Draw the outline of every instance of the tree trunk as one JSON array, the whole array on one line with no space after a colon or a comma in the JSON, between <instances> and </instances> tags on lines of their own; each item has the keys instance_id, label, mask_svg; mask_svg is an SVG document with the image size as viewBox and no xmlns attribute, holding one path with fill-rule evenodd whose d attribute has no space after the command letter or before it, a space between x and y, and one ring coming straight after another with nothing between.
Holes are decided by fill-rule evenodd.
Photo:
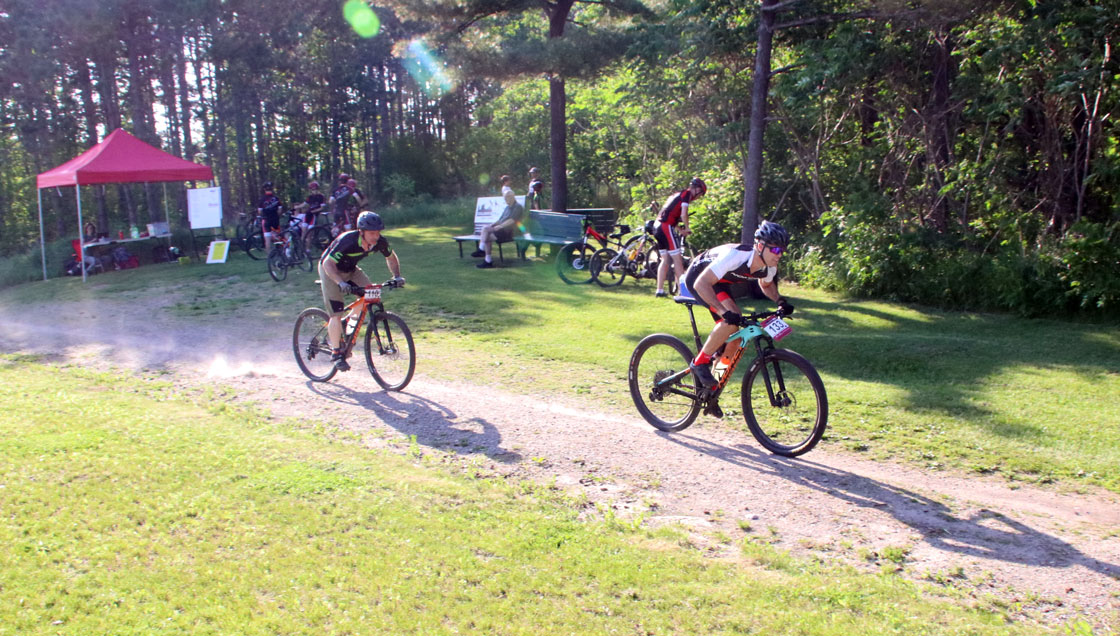
<instances>
[{"instance_id":1,"label":"tree trunk","mask_svg":"<svg viewBox=\"0 0 1120 636\"><path fill-rule=\"evenodd\" d=\"M551 183L551 208L555 211L563 212L567 210L567 162L566 133L566 89L564 77L553 75L549 78L550 88L550 139ZM575 0L558 0L547 8L549 21L549 39L563 37L566 22Z\"/></svg>"},{"instance_id":2,"label":"tree trunk","mask_svg":"<svg viewBox=\"0 0 1120 636\"><path fill-rule=\"evenodd\" d=\"M93 99L93 89L89 65L85 59L76 62L76 73L86 126L87 143L91 147L95 146L99 140L97 130L97 107ZM95 188L95 198L97 202L97 231L106 232L109 225L108 212L103 186Z\"/></svg>"},{"instance_id":3,"label":"tree trunk","mask_svg":"<svg viewBox=\"0 0 1120 636\"><path fill-rule=\"evenodd\" d=\"M759 221L759 201L761 186L761 176L763 161L763 140L766 123L766 106L769 87L773 34L775 19L775 11L773 7L778 4L778 0L763 0L758 30L758 39L755 64L747 155L745 159L744 177L743 225L741 235L741 243L753 243L753 235Z\"/></svg>"}]
</instances>

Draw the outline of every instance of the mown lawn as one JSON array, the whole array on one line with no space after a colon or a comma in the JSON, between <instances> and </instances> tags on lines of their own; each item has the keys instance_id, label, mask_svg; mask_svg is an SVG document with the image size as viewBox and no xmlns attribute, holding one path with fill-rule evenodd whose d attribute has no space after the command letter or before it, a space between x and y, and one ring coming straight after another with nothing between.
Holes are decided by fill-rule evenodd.
<instances>
[{"instance_id":1,"label":"mown lawn","mask_svg":"<svg viewBox=\"0 0 1120 636\"><path fill-rule=\"evenodd\" d=\"M620 521L581 522L579 506L547 488L494 480L464 464L441 465L419 447L404 453L368 449L361 438L228 406L211 395L188 395L170 385L120 374L46 365L28 357L0 357L0 560L0 634L130 634L425 633L538 634L544 633L989 634L1038 633L1039 627L1011 625L993 607L965 608L976 602L890 575L859 574L851 569L798 560L738 536L726 539L743 544L742 562L706 559L679 530L647 531Z\"/></svg>"},{"instance_id":2,"label":"mown lawn","mask_svg":"<svg viewBox=\"0 0 1120 636\"><path fill-rule=\"evenodd\" d=\"M786 284L782 291L795 302L794 334L782 343L812 360L824 378L830 401L830 427L822 446L942 470L1000 474L1009 480L1070 486L1098 485L1120 493L1120 338L1120 325L942 311L883 302L854 300ZM410 287L391 296L389 306L407 318L418 341L421 374L502 386L525 393L564 394L602 409L634 413L624 378L630 354L637 341L649 333L668 332L692 343L686 310L668 300L653 298L651 281L627 281L616 289L565 285L545 258L484 270L475 269L475 259L460 258L451 236L464 230L456 226L393 227L387 232L399 254ZM17 305L57 297L94 304L98 298L134 299L138 306L164 288L182 296L172 314L198 321L261 320L263 329L287 330L300 308L321 303L313 275L294 271L284 283L272 283L262 263L235 252L228 265L155 266L94 277L87 286L72 278L0 289L0 301ZM738 388L725 392L723 424L748 434L739 411ZM377 256L365 266L374 281L389 275ZM401 224L408 214L388 217Z\"/></svg>"}]
</instances>

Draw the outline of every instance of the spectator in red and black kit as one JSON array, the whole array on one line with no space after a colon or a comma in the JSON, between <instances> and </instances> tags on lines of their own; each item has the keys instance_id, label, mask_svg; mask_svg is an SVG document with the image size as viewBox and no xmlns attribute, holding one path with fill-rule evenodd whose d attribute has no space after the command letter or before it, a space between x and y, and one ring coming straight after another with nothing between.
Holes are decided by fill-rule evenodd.
<instances>
[{"instance_id":1,"label":"spectator in red and black kit","mask_svg":"<svg viewBox=\"0 0 1120 636\"><path fill-rule=\"evenodd\" d=\"M311 228L315 227L318 214L323 211L326 199L324 195L320 192L318 181L311 181L309 184L310 193L305 200L306 208L302 225L303 229L302 237L305 241Z\"/></svg>"},{"instance_id":2,"label":"spectator in red and black kit","mask_svg":"<svg viewBox=\"0 0 1120 636\"><path fill-rule=\"evenodd\" d=\"M347 206L351 216L356 219L357 215L366 207L367 199L358 187L357 181L352 178L348 180L347 185L352 192L349 202Z\"/></svg>"},{"instance_id":3,"label":"spectator in red and black kit","mask_svg":"<svg viewBox=\"0 0 1120 636\"><path fill-rule=\"evenodd\" d=\"M667 295L664 288L670 265L670 258L672 258L673 271L678 283L684 271L680 238L690 235L688 212L689 204L706 194L706 184L699 178L693 178L687 188L669 197L657 216L654 232L661 258L657 274L657 288L654 296L663 297ZM678 224L682 226L679 233L676 228Z\"/></svg>"},{"instance_id":4,"label":"spectator in red and black kit","mask_svg":"<svg viewBox=\"0 0 1120 636\"><path fill-rule=\"evenodd\" d=\"M354 192L348 184L352 180L350 174L342 173L339 177L339 182L335 189L331 193L330 200L333 212L333 220L338 231L345 231L351 229L351 224L347 214L347 210Z\"/></svg>"},{"instance_id":5,"label":"spectator in red and black kit","mask_svg":"<svg viewBox=\"0 0 1120 636\"><path fill-rule=\"evenodd\" d=\"M262 185L263 194L258 205L258 214L262 216L262 228L266 254L270 253L273 232L280 230L280 220L281 202L274 193L272 183L267 181Z\"/></svg>"}]
</instances>

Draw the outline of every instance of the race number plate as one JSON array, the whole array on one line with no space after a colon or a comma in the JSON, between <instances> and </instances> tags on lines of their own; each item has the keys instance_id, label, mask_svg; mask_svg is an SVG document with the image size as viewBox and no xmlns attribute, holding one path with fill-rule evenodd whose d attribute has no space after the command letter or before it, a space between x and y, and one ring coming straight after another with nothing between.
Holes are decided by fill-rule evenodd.
<instances>
[{"instance_id":1,"label":"race number plate","mask_svg":"<svg viewBox=\"0 0 1120 636\"><path fill-rule=\"evenodd\" d=\"M788 335L792 332L792 327L777 316L772 316L763 322L762 326L765 331L774 341L778 341Z\"/></svg>"},{"instance_id":2,"label":"race number plate","mask_svg":"<svg viewBox=\"0 0 1120 636\"><path fill-rule=\"evenodd\" d=\"M377 285L365 289L365 300L370 301L377 301L381 299L381 287Z\"/></svg>"}]
</instances>

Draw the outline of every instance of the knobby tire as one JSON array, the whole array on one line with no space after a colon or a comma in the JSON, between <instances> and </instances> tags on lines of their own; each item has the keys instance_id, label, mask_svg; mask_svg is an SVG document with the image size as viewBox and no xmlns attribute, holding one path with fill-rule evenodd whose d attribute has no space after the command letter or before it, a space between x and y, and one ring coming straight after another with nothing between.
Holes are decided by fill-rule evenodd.
<instances>
[{"instance_id":1,"label":"knobby tire","mask_svg":"<svg viewBox=\"0 0 1120 636\"><path fill-rule=\"evenodd\" d=\"M694 422L701 409L701 402L696 396L698 387L691 373L686 374L670 386L687 394L682 395L654 390L658 381L688 369L692 354L686 345L676 337L666 334L653 334L640 341L633 352L628 369L628 380L631 396L639 412L644 419L659 430L673 432L685 429Z\"/></svg>"},{"instance_id":2,"label":"knobby tire","mask_svg":"<svg viewBox=\"0 0 1120 636\"><path fill-rule=\"evenodd\" d=\"M762 446L773 453L794 458L813 449L824 434L827 426L828 408L827 396L821 378L810 362L801 355L786 349L769 349L761 361L756 359L744 376L742 387L742 404L744 416L752 434ZM770 382L779 404L772 405L762 370L765 363ZM784 390L779 393L779 381L778 370Z\"/></svg>"},{"instance_id":3,"label":"knobby tire","mask_svg":"<svg viewBox=\"0 0 1120 636\"><path fill-rule=\"evenodd\" d=\"M338 372L331 358L332 353L327 334L327 323L330 318L322 308L309 308L302 311L297 318L294 326L292 344L297 363L304 374L314 382L328 382Z\"/></svg>"},{"instance_id":4,"label":"knobby tire","mask_svg":"<svg viewBox=\"0 0 1120 636\"><path fill-rule=\"evenodd\" d=\"M367 323L365 338L365 352L368 369L375 380L384 390L401 391L409 384L415 371L416 355L413 338L407 325L401 317L391 312L380 310L372 313Z\"/></svg>"}]
</instances>

